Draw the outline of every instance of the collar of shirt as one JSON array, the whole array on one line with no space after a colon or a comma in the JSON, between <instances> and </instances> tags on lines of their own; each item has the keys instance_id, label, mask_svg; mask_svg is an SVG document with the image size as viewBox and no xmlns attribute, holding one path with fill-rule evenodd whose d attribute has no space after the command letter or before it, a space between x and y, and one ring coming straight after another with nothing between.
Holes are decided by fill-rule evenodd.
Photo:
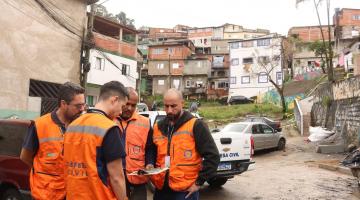
<instances>
[{"instance_id":1,"label":"collar of shirt","mask_svg":"<svg viewBox=\"0 0 360 200\"><path fill-rule=\"evenodd\" d=\"M88 108L87 113L96 113L101 114L107 117L108 119L112 120L114 119L112 119L103 111L99 109L97 109L91 108L93 109L89 109Z\"/></svg>"},{"instance_id":2,"label":"collar of shirt","mask_svg":"<svg viewBox=\"0 0 360 200\"><path fill-rule=\"evenodd\" d=\"M56 113L56 111L59 109L54 109L56 110L52 111L51 116L51 118L55 124L57 124L60 128L63 133L65 133L66 129L65 124L61 122L59 118Z\"/></svg>"}]
</instances>

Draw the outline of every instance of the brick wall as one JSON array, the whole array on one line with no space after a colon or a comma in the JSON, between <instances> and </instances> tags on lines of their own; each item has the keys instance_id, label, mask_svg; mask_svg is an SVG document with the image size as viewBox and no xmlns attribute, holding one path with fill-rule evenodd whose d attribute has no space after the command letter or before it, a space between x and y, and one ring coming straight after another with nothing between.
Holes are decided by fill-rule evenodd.
<instances>
[{"instance_id":1,"label":"brick wall","mask_svg":"<svg viewBox=\"0 0 360 200\"><path fill-rule=\"evenodd\" d=\"M313 42L317 40L322 40L321 32L319 27L317 26L310 26L306 27L294 27L290 29L288 35L289 37L293 35L298 35L298 38L302 40L304 42ZM328 28L327 26L323 26L323 28L324 37L327 41L328 39ZM332 39L334 38L333 31L333 26L332 28L331 35Z\"/></svg>"},{"instance_id":2,"label":"brick wall","mask_svg":"<svg viewBox=\"0 0 360 200\"><path fill-rule=\"evenodd\" d=\"M102 35L97 33L92 33L94 34L95 46L102 49L119 54L121 56L129 57L135 59L136 59L137 53L136 45L120 41L114 38Z\"/></svg>"},{"instance_id":3,"label":"brick wall","mask_svg":"<svg viewBox=\"0 0 360 200\"><path fill-rule=\"evenodd\" d=\"M312 126L324 126L330 130L333 130L338 133L342 133L342 137L344 138L346 144L351 144L359 145L360 121L360 97L352 98L346 99L333 101L328 109L320 102L314 104L312 109L311 116ZM326 117L325 117L328 112L329 118L326 123Z\"/></svg>"},{"instance_id":4,"label":"brick wall","mask_svg":"<svg viewBox=\"0 0 360 200\"><path fill-rule=\"evenodd\" d=\"M177 45L175 46L153 46L149 47L149 60L169 60L169 53L168 49L171 48L172 50L172 52L170 54L170 60L175 59L185 59L189 56L191 55L191 51L188 47L181 45ZM161 49L161 53L159 55L158 53L159 51L157 50Z\"/></svg>"},{"instance_id":5,"label":"brick wall","mask_svg":"<svg viewBox=\"0 0 360 200\"><path fill-rule=\"evenodd\" d=\"M353 17L355 15L360 15L360 9L343 9L340 11L339 18L339 26L360 26L360 20L354 20Z\"/></svg>"}]
</instances>

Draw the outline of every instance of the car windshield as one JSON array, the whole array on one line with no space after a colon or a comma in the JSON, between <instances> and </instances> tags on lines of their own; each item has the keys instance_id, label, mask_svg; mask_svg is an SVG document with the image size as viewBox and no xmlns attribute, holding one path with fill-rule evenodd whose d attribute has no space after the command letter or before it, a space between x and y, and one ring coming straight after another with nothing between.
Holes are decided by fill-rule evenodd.
<instances>
[{"instance_id":1,"label":"car windshield","mask_svg":"<svg viewBox=\"0 0 360 200\"><path fill-rule=\"evenodd\" d=\"M223 130L223 131L230 132L244 132L247 126L246 124L230 124L226 126L225 126Z\"/></svg>"},{"instance_id":2,"label":"car windshield","mask_svg":"<svg viewBox=\"0 0 360 200\"><path fill-rule=\"evenodd\" d=\"M245 120L243 121L252 122L262 122L264 121L260 118L248 118Z\"/></svg>"}]
</instances>

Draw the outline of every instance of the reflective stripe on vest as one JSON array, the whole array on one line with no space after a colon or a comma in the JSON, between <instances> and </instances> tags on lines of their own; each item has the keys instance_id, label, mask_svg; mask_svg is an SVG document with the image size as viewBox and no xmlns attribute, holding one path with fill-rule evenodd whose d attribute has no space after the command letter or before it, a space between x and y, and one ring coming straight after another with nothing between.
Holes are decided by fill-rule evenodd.
<instances>
[{"instance_id":1,"label":"reflective stripe on vest","mask_svg":"<svg viewBox=\"0 0 360 200\"><path fill-rule=\"evenodd\" d=\"M148 135L150 128L150 123L149 119L134 112L135 119L128 122L126 129L126 136L125 149L127 154L126 159L126 168L127 178L130 183L135 184L143 184L148 181L148 177L139 175L140 176L133 176L128 174L145 168L145 151Z\"/></svg>"},{"instance_id":2,"label":"reflective stripe on vest","mask_svg":"<svg viewBox=\"0 0 360 200\"><path fill-rule=\"evenodd\" d=\"M115 200L116 198L112 191L109 181L105 163L104 163L99 159L102 155L101 147L103 139L108 130L117 125L105 116L98 113L87 113L78 118L70 124L65 135L64 144L64 157L65 165L66 187L67 193L66 200Z\"/></svg>"},{"instance_id":3,"label":"reflective stripe on vest","mask_svg":"<svg viewBox=\"0 0 360 200\"><path fill-rule=\"evenodd\" d=\"M60 127L53 121L51 117L51 112L35 120L35 125L39 142L39 147L33 161L33 167L30 173L30 182L31 194L34 199L40 200L51 199L55 200L64 199L65 195L65 187L63 158L62 154L63 146L63 134Z\"/></svg>"},{"instance_id":4,"label":"reflective stripe on vest","mask_svg":"<svg viewBox=\"0 0 360 200\"><path fill-rule=\"evenodd\" d=\"M184 191L194 184L198 176L198 174L201 168L201 157L196 150L195 146L195 142L193 134L193 127L195 123L196 119L194 118L184 124L175 132L173 134L170 145L170 159L169 180L168 180L170 188L176 191ZM163 136L156 123L154 127L154 133L153 138L154 142L157 147L157 154L156 167L165 167L165 156L167 155L168 137ZM151 179L157 189L163 188L166 172L156 175L152 176Z\"/></svg>"}]
</instances>

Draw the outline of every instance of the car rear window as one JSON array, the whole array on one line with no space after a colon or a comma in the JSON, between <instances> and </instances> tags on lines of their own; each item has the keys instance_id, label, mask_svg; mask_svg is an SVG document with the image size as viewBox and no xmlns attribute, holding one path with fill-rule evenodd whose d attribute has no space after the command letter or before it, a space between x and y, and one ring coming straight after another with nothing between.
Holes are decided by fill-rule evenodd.
<instances>
[{"instance_id":1,"label":"car rear window","mask_svg":"<svg viewBox=\"0 0 360 200\"><path fill-rule=\"evenodd\" d=\"M19 156L20 154L23 140L27 132L28 126L15 124L0 123L0 155L15 156Z\"/></svg>"},{"instance_id":2,"label":"car rear window","mask_svg":"<svg viewBox=\"0 0 360 200\"><path fill-rule=\"evenodd\" d=\"M245 128L246 130L247 125L245 124L230 124L226 126L225 127L223 130L223 131L232 132L244 132Z\"/></svg>"}]
</instances>

